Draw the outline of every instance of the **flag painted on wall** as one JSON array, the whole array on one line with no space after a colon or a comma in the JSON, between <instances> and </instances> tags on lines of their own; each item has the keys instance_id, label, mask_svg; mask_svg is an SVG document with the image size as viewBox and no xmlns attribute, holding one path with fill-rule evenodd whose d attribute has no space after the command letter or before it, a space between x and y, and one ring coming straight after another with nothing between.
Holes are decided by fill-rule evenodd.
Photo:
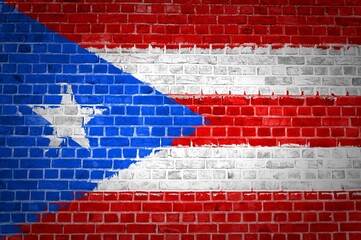
<instances>
[{"instance_id":1,"label":"flag painted on wall","mask_svg":"<svg viewBox=\"0 0 361 240\"><path fill-rule=\"evenodd\" d=\"M90 1L67 2L63 1L6 1L1 3L0 48L1 117L0 122L0 235L5 239L156 239L330 239L359 239L361 217L361 56L360 39L361 2L348 0L333 1L332 5L326 1L218 1L193 1L189 3L175 1L153 1Z\"/></svg>"}]
</instances>

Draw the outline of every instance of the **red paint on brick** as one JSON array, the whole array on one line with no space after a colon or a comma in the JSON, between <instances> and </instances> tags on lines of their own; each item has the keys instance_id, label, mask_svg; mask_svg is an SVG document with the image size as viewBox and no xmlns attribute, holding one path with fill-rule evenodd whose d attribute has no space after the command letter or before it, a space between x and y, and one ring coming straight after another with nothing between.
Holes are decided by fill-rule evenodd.
<instances>
[{"instance_id":1,"label":"red paint on brick","mask_svg":"<svg viewBox=\"0 0 361 240\"><path fill-rule=\"evenodd\" d=\"M336 44L361 44L359 27L361 23L361 1L349 1L339 0L344 4L335 4L335 1L296 1L296 3L287 1L223 1L224 3L217 1L194 0L190 2L179 1L175 2L163 0L141 1L78 1L74 2L61 0L41 2L34 0L22 0L18 1L8 0L6 2L17 7L21 11L57 32L73 41L78 42L84 47L131 47L135 44L146 45L150 44L171 46L181 44L194 44L208 47L212 44L222 47L246 43L260 44L309 44L313 45Z\"/></svg>"},{"instance_id":2,"label":"red paint on brick","mask_svg":"<svg viewBox=\"0 0 361 240\"><path fill-rule=\"evenodd\" d=\"M206 239L273 239L268 237L277 235L277 239L316 239L344 239L343 237L349 235L351 239L357 239L361 234L361 191L353 192L209 192L141 192L142 198L138 198L139 193L135 192L104 193L100 192L88 193L82 198L74 201L73 205L81 205L85 203L94 209L82 208L76 211L70 205L65 205L56 213L44 213L39 222L22 227L24 236L10 236L7 240L59 239L60 240L79 239L79 240L104 238L109 239L163 239L165 236L177 239L197 239L202 236ZM102 220L92 222L86 217L78 218L79 214L86 216L95 216L99 219L105 219L105 224ZM67 222L62 222L58 220L61 214L69 214L71 220ZM159 198L163 199L162 206L172 206L159 213ZM103 199L110 195L119 200L105 201L99 201L99 197ZM110 211L98 212L97 204L103 208L104 203ZM126 208L130 204L141 207L130 212ZM125 207L111 209L114 204L118 206L125 203ZM130 197L126 201L121 200L125 194ZM155 194L159 197L155 200L151 200ZM330 238L325 238L326 234Z\"/></svg>"},{"instance_id":3,"label":"red paint on brick","mask_svg":"<svg viewBox=\"0 0 361 240\"><path fill-rule=\"evenodd\" d=\"M196 128L193 135L174 140L173 146L231 145L235 144L255 146L275 146L292 144L299 145L306 145L314 147L361 146L361 121L360 114L361 98L356 96L338 97L284 96L234 96L230 95L188 96L174 96L172 98L179 103L187 106L192 110L204 116L204 125Z\"/></svg>"}]
</instances>

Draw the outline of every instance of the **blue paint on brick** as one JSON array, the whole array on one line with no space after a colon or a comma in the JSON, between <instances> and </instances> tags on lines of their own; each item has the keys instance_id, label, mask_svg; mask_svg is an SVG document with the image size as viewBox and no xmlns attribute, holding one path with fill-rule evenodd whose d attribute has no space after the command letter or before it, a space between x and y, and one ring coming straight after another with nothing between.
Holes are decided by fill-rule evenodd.
<instances>
[{"instance_id":1,"label":"blue paint on brick","mask_svg":"<svg viewBox=\"0 0 361 240\"><path fill-rule=\"evenodd\" d=\"M12 222L0 223L0 235L17 233L19 229L14 228L15 223L27 223L39 220L35 214L46 210L57 211L60 206L55 204L58 201L69 201L74 199L74 191L90 191L97 186L96 181L112 176L120 169L124 169L135 163L134 159L148 156L154 149L171 145L173 139L186 132L190 134L194 131L192 127L202 123L202 118L196 115L187 108L178 104L159 92L104 60L62 37L4 4L0 3L1 11L7 13L0 16L0 63L4 63L0 69L0 101L1 105L0 128L0 167L2 175L0 183L0 203L4 206L4 219L10 216ZM78 110L86 108L101 110L102 114L89 116L93 118L83 126L91 147L89 149L82 147L69 137L62 137L63 141L59 147L49 147L50 142L49 137L56 133L50 122L33 111L32 106L51 105L58 108L64 93L63 84L71 85L75 102L80 106ZM12 205L15 199L17 205ZM184 114L190 115L185 119Z\"/></svg>"},{"instance_id":2,"label":"blue paint on brick","mask_svg":"<svg viewBox=\"0 0 361 240\"><path fill-rule=\"evenodd\" d=\"M107 73L108 67L107 65L103 64L98 64L100 65L95 65L94 68L94 73Z\"/></svg>"},{"instance_id":3,"label":"blue paint on brick","mask_svg":"<svg viewBox=\"0 0 361 240\"><path fill-rule=\"evenodd\" d=\"M52 160L52 166L53 170L55 168L61 169L62 168L80 168L82 163L80 159L56 159Z\"/></svg>"},{"instance_id":4,"label":"blue paint on brick","mask_svg":"<svg viewBox=\"0 0 361 240\"><path fill-rule=\"evenodd\" d=\"M14 223L21 223L25 221L26 219L26 214L11 214L11 217Z\"/></svg>"},{"instance_id":5,"label":"blue paint on brick","mask_svg":"<svg viewBox=\"0 0 361 240\"><path fill-rule=\"evenodd\" d=\"M1 126L3 127L0 127L0 134L4 135L8 135L13 133L14 131L14 127L5 126Z\"/></svg>"},{"instance_id":6,"label":"blue paint on brick","mask_svg":"<svg viewBox=\"0 0 361 240\"><path fill-rule=\"evenodd\" d=\"M82 104L99 104L103 103L103 96L89 95L84 95L82 96L75 96L75 99L77 103Z\"/></svg>"},{"instance_id":7,"label":"blue paint on brick","mask_svg":"<svg viewBox=\"0 0 361 240\"><path fill-rule=\"evenodd\" d=\"M0 194L1 199L3 199L3 198L10 201L14 201L15 199L15 193L10 191L1 191Z\"/></svg>"},{"instance_id":8,"label":"blue paint on brick","mask_svg":"<svg viewBox=\"0 0 361 240\"><path fill-rule=\"evenodd\" d=\"M140 115L140 110L141 108L137 106L128 106L127 105L126 110L127 115Z\"/></svg>"},{"instance_id":9,"label":"blue paint on brick","mask_svg":"<svg viewBox=\"0 0 361 240\"><path fill-rule=\"evenodd\" d=\"M43 157L43 151L44 153L43 149L37 148L32 148L34 149L30 149L30 157L35 157L35 158L39 157Z\"/></svg>"},{"instance_id":10,"label":"blue paint on brick","mask_svg":"<svg viewBox=\"0 0 361 240\"><path fill-rule=\"evenodd\" d=\"M51 160L49 159L21 159L20 162L20 167L23 168L49 168L51 163Z\"/></svg>"},{"instance_id":11,"label":"blue paint on brick","mask_svg":"<svg viewBox=\"0 0 361 240\"><path fill-rule=\"evenodd\" d=\"M10 214L0 214L0 223L3 223L10 222Z\"/></svg>"},{"instance_id":12,"label":"blue paint on brick","mask_svg":"<svg viewBox=\"0 0 361 240\"><path fill-rule=\"evenodd\" d=\"M45 153L45 157L58 157L59 155L59 149L51 148L50 149L46 149Z\"/></svg>"},{"instance_id":13,"label":"blue paint on brick","mask_svg":"<svg viewBox=\"0 0 361 240\"><path fill-rule=\"evenodd\" d=\"M110 89L110 94L118 95L119 94L123 94L124 92L124 87L121 85L114 85L116 86L112 86Z\"/></svg>"},{"instance_id":14,"label":"blue paint on brick","mask_svg":"<svg viewBox=\"0 0 361 240\"><path fill-rule=\"evenodd\" d=\"M10 170L0 170L0 179L8 179L12 178L13 174L12 176L12 171Z\"/></svg>"},{"instance_id":15,"label":"blue paint on brick","mask_svg":"<svg viewBox=\"0 0 361 240\"><path fill-rule=\"evenodd\" d=\"M2 114L7 115L12 115L17 113L17 107L15 106L3 106L2 109ZM10 98L12 97L10 96L9 96Z\"/></svg>"},{"instance_id":16,"label":"blue paint on brick","mask_svg":"<svg viewBox=\"0 0 361 240\"><path fill-rule=\"evenodd\" d=\"M87 149L77 149L77 154L76 152L77 157L82 158L87 158L91 156L91 151Z\"/></svg>"},{"instance_id":17,"label":"blue paint on brick","mask_svg":"<svg viewBox=\"0 0 361 240\"><path fill-rule=\"evenodd\" d=\"M49 125L49 122L47 120L40 116L35 115L33 116L25 116L25 124L28 125L40 125L44 126L45 125Z\"/></svg>"},{"instance_id":18,"label":"blue paint on brick","mask_svg":"<svg viewBox=\"0 0 361 240\"><path fill-rule=\"evenodd\" d=\"M29 133L29 127L21 127L17 126L16 128L15 126L15 135L28 135ZM26 120L25 123L26 125Z\"/></svg>"},{"instance_id":19,"label":"blue paint on brick","mask_svg":"<svg viewBox=\"0 0 361 240\"><path fill-rule=\"evenodd\" d=\"M36 144L36 139L33 137L9 137L6 142L8 146L35 146Z\"/></svg>"},{"instance_id":20,"label":"blue paint on brick","mask_svg":"<svg viewBox=\"0 0 361 240\"><path fill-rule=\"evenodd\" d=\"M43 104L59 104L61 102L62 96L58 96L46 95L45 97L44 95Z\"/></svg>"},{"instance_id":21,"label":"blue paint on brick","mask_svg":"<svg viewBox=\"0 0 361 240\"><path fill-rule=\"evenodd\" d=\"M17 104L41 104L42 102L42 96L37 96L21 95L14 95L14 103Z\"/></svg>"},{"instance_id":22,"label":"blue paint on brick","mask_svg":"<svg viewBox=\"0 0 361 240\"><path fill-rule=\"evenodd\" d=\"M168 125L166 126L172 125L173 121L173 118L171 117L146 117L145 120L145 124L154 125L158 126L159 125Z\"/></svg>"},{"instance_id":23,"label":"blue paint on brick","mask_svg":"<svg viewBox=\"0 0 361 240\"><path fill-rule=\"evenodd\" d=\"M27 157L28 155L28 149L24 148L15 148L17 149L13 149L14 155L14 157Z\"/></svg>"},{"instance_id":24,"label":"blue paint on brick","mask_svg":"<svg viewBox=\"0 0 361 240\"><path fill-rule=\"evenodd\" d=\"M29 134L32 135L41 135L43 131L42 132L42 127L31 127L30 130Z\"/></svg>"},{"instance_id":25,"label":"blue paint on brick","mask_svg":"<svg viewBox=\"0 0 361 240\"><path fill-rule=\"evenodd\" d=\"M202 119L196 116L192 117L188 116L184 117L183 116L179 117L175 117L174 119L174 123L177 125L187 125L191 126L198 125L202 125Z\"/></svg>"},{"instance_id":26,"label":"blue paint on brick","mask_svg":"<svg viewBox=\"0 0 361 240\"><path fill-rule=\"evenodd\" d=\"M43 171L41 170L30 170L29 173L29 178L32 179L42 179L43 177Z\"/></svg>"},{"instance_id":27,"label":"blue paint on brick","mask_svg":"<svg viewBox=\"0 0 361 240\"><path fill-rule=\"evenodd\" d=\"M107 94L108 92L108 85L96 85L95 88L95 94Z\"/></svg>"},{"instance_id":28,"label":"blue paint on brick","mask_svg":"<svg viewBox=\"0 0 361 240\"><path fill-rule=\"evenodd\" d=\"M38 182L39 186L39 189L54 190L65 190L69 189L69 182L64 180L49 180L45 181L40 181Z\"/></svg>"},{"instance_id":29,"label":"blue paint on brick","mask_svg":"<svg viewBox=\"0 0 361 240\"><path fill-rule=\"evenodd\" d=\"M124 93L127 94L138 94L139 92L139 86L135 85L136 86L130 85L125 85L124 88Z\"/></svg>"},{"instance_id":30,"label":"blue paint on brick","mask_svg":"<svg viewBox=\"0 0 361 240\"><path fill-rule=\"evenodd\" d=\"M28 44L20 44L18 47L18 52L31 52L32 48L32 45Z\"/></svg>"},{"instance_id":31,"label":"blue paint on brick","mask_svg":"<svg viewBox=\"0 0 361 240\"><path fill-rule=\"evenodd\" d=\"M62 69L62 65L58 64L49 64L48 67L48 73L61 73Z\"/></svg>"},{"instance_id":32,"label":"blue paint on brick","mask_svg":"<svg viewBox=\"0 0 361 240\"><path fill-rule=\"evenodd\" d=\"M20 170L14 170L14 179L27 179L28 174L28 170L22 169ZM20 187L22 186L18 186L16 187Z\"/></svg>"},{"instance_id":33,"label":"blue paint on brick","mask_svg":"<svg viewBox=\"0 0 361 240\"><path fill-rule=\"evenodd\" d=\"M62 148L61 155L63 157L69 157L74 158L75 156L75 149L69 148L64 148L63 150Z\"/></svg>"},{"instance_id":34,"label":"blue paint on brick","mask_svg":"<svg viewBox=\"0 0 361 240\"><path fill-rule=\"evenodd\" d=\"M129 139L127 138L121 138L117 137L119 138L101 138L100 141L101 146L112 147L116 147L129 146Z\"/></svg>"},{"instance_id":35,"label":"blue paint on brick","mask_svg":"<svg viewBox=\"0 0 361 240\"><path fill-rule=\"evenodd\" d=\"M15 189L19 190L28 189L37 189L38 183L37 181L33 180L32 181L26 180L10 180L12 181L7 181L7 188L16 190ZM22 176L17 172L13 175L16 177L20 177L24 178L24 176ZM25 177L27 176L26 174Z\"/></svg>"},{"instance_id":36,"label":"blue paint on brick","mask_svg":"<svg viewBox=\"0 0 361 240\"><path fill-rule=\"evenodd\" d=\"M145 127L138 127L140 128L136 128L136 135L139 136L149 136L150 134L149 128Z\"/></svg>"},{"instance_id":37,"label":"blue paint on brick","mask_svg":"<svg viewBox=\"0 0 361 240\"><path fill-rule=\"evenodd\" d=\"M103 117L100 116L95 118L88 124L89 126L94 125L113 125L114 123L114 118L112 117L107 117L103 116Z\"/></svg>"},{"instance_id":38,"label":"blue paint on brick","mask_svg":"<svg viewBox=\"0 0 361 240\"><path fill-rule=\"evenodd\" d=\"M6 94L12 94L17 93L17 86L13 85L4 85L3 88L3 93Z\"/></svg>"},{"instance_id":39,"label":"blue paint on brick","mask_svg":"<svg viewBox=\"0 0 361 240\"><path fill-rule=\"evenodd\" d=\"M80 91L77 91L81 94L93 94L93 86L91 85L81 85L78 90Z\"/></svg>"},{"instance_id":40,"label":"blue paint on brick","mask_svg":"<svg viewBox=\"0 0 361 240\"><path fill-rule=\"evenodd\" d=\"M18 73L31 73L31 69L32 71L31 65L27 64L19 64L18 67Z\"/></svg>"},{"instance_id":41,"label":"blue paint on brick","mask_svg":"<svg viewBox=\"0 0 361 240\"><path fill-rule=\"evenodd\" d=\"M43 94L47 93L47 86L45 85L34 85L33 88L33 94Z\"/></svg>"},{"instance_id":42,"label":"blue paint on brick","mask_svg":"<svg viewBox=\"0 0 361 240\"><path fill-rule=\"evenodd\" d=\"M60 197L58 192L47 192L46 195L46 200L49 201L59 201Z\"/></svg>"},{"instance_id":43,"label":"blue paint on brick","mask_svg":"<svg viewBox=\"0 0 361 240\"><path fill-rule=\"evenodd\" d=\"M115 124L118 125L126 125L124 126L132 125L130 126L139 125L143 125L144 119L140 117L115 117Z\"/></svg>"},{"instance_id":44,"label":"blue paint on brick","mask_svg":"<svg viewBox=\"0 0 361 240\"><path fill-rule=\"evenodd\" d=\"M90 172L86 170L76 170L75 173L75 178L78 179L82 180L83 179L89 179Z\"/></svg>"},{"instance_id":45,"label":"blue paint on brick","mask_svg":"<svg viewBox=\"0 0 361 240\"><path fill-rule=\"evenodd\" d=\"M31 195L31 199L34 200L44 200L45 198L45 192L43 191L39 191L37 192L32 192Z\"/></svg>"},{"instance_id":46,"label":"blue paint on brick","mask_svg":"<svg viewBox=\"0 0 361 240\"><path fill-rule=\"evenodd\" d=\"M66 65L64 66L63 67L63 73L76 73L77 69L77 66L75 65Z\"/></svg>"},{"instance_id":47,"label":"blue paint on brick","mask_svg":"<svg viewBox=\"0 0 361 240\"><path fill-rule=\"evenodd\" d=\"M133 100L131 96L118 96L114 95L116 96L105 96L104 103L107 104L132 104L133 102Z\"/></svg>"},{"instance_id":48,"label":"blue paint on brick","mask_svg":"<svg viewBox=\"0 0 361 240\"><path fill-rule=\"evenodd\" d=\"M91 73L92 71L92 66L88 65L80 65L79 68L79 73Z\"/></svg>"},{"instance_id":49,"label":"blue paint on brick","mask_svg":"<svg viewBox=\"0 0 361 240\"><path fill-rule=\"evenodd\" d=\"M46 204L43 202L35 202L31 203L22 203L22 211L28 212L26 211L36 212L40 211L45 208L46 208Z\"/></svg>"},{"instance_id":50,"label":"blue paint on brick","mask_svg":"<svg viewBox=\"0 0 361 240\"><path fill-rule=\"evenodd\" d=\"M58 170L45 170L45 178L48 179L55 179L59 177L59 173Z\"/></svg>"},{"instance_id":51,"label":"blue paint on brick","mask_svg":"<svg viewBox=\"0 0 361 240\"><path fill-rule=\"evenodd\" d=\"M32 55L26 54L21 54L11 53L13 54L9 54L9 62L18 63L38 63L40 59L39 55L35 55L31 54Z\"/></svg>"}]
</instances>

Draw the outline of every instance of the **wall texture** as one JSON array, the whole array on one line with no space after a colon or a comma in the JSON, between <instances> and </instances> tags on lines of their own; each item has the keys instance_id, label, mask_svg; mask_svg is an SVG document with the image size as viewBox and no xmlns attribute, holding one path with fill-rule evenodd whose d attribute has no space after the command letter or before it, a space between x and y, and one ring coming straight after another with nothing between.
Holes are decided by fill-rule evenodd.
<instances>
[{"instance_id":1,"label":"wall texture","mask_svg":"<svg viewBox=\"0 0 361 240\"><path fill-rule=\"evenodd\" d=\"M9 1L0 2L0 239L38 239L75 240L79 239L214 240L222 239L261 240L361 240L361 2L357 0L243 0L212 0L44 1Z\"/></svg>"}]
</instances>

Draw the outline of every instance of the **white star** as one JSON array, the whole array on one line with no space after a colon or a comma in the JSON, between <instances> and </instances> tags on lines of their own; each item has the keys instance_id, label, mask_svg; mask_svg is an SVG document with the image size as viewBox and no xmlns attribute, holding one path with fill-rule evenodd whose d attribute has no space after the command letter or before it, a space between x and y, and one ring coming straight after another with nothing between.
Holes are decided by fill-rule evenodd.
<instances>
[{"instance_id":1,"label":"white star","mask_svg":"<svg viewBox=\"0 0 361 240\"><path fill-rule=\"evenodd\" d=\"M65 139L66 137L70 137L74 141L84 148L90 148L89 140L86 136L84 125L88 123L92 119L91 115L92 116L103 113L100 110L88 107L81 107L74 99L73 92L71 86L67 84L61 86L63 90L64 94L60 94L62 98L60 105L55 105L45 104L38 106L32 105L30 106L36 114L40 115L44 118L50 123L54 130L52 136L47 135L43 136L50 140L49 147L59 147Z\"/></svg>"}]
</instances>

